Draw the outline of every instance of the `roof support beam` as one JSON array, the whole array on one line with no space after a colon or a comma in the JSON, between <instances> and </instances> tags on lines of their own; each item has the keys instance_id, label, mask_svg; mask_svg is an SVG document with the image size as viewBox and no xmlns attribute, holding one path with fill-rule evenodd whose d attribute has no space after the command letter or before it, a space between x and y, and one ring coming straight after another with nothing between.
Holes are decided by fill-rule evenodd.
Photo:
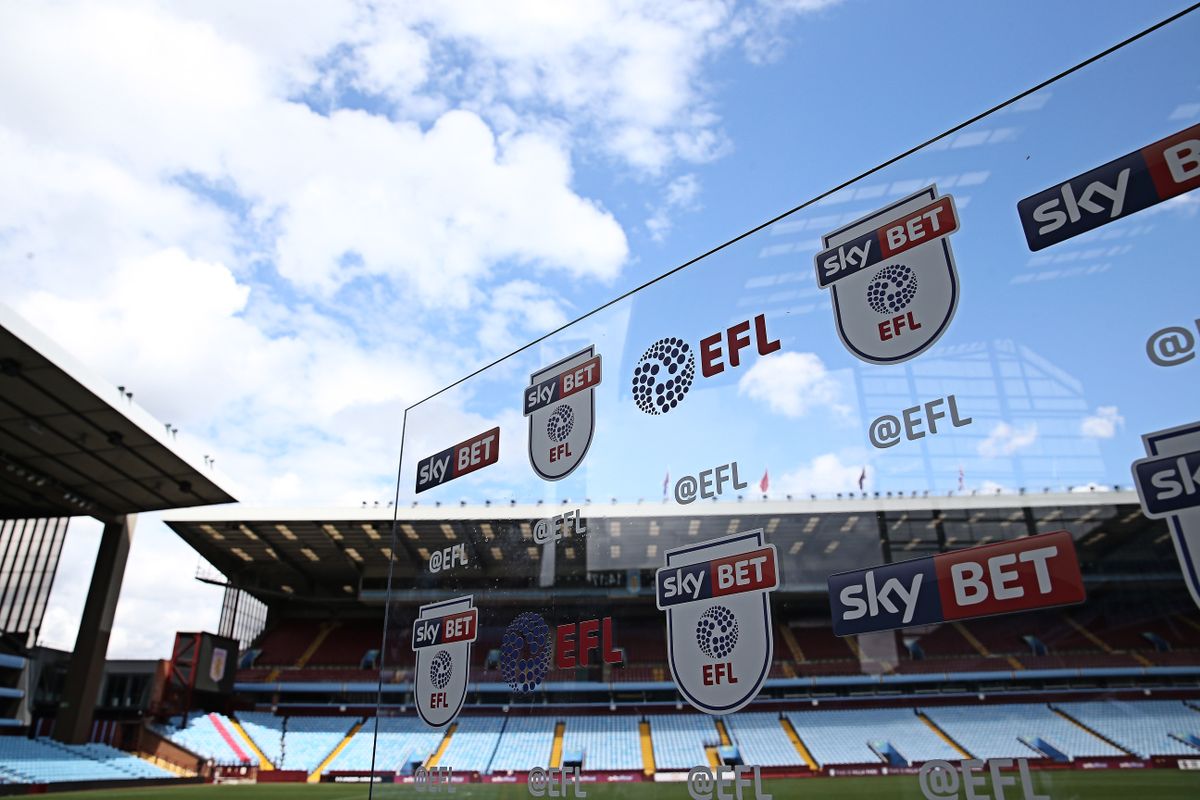
<instances>
[{"instance_id":1,"label":"roof support beam","mask_svg":"<svg viewBox=\"0 0 1200 800\"><path fill-rule=\"evenodd\" d=\"M92 577L68 671L53 733L54 738L69 744L82 744L90 740L94 710L99 697L111 630L135 527L136 515L128 515L115 518L105 523Z\"/></svg>"}]
</instances>

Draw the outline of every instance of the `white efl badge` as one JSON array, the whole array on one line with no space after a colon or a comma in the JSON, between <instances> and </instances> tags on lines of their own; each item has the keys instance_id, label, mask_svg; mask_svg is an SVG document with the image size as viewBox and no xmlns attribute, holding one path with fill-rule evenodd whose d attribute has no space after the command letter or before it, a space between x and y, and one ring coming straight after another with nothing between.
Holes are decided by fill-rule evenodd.
<instances>
[{"instance_id":1,"label":"white efl badge","mask_svg":"<svg viewBox=\"0 0 1200 800\"><path fill-rule=\"evenodd\" d=\"M422 606L414 623L412 645L416 658L414 690L418 715L430 726L441 728L453 721L462 708L468 684L472 642L476 640L478 611L473 605L473 595Z\"/></svg>"},{"instance_id":2,"label":"white efl badge","mask_svg":"<svg viewBox=\"0 0 1200 800\"><path fill-rule=\"evenodd\" d=\"M523 409L529 421L529 456L532 467L539 476L547 480L559 480L568 476L582 461L591 443L594 430L594 387L601 382L601 356L594 354L595 346L590 346L532 374L529 387L525 390Z\"/></svg>"},{"instance_id":3,"label":"white efl badge","mask_svg":"<svg viewBox=\"0 0 1200 800\"><path fill-rule=\"evenodd\" d=\"M1196 604L1200 608L1200 421L1189 424L1146 434L1142 438L1148 457L1132 463L1132 472L1144 513L1148 518L1165 520L1172 537L1184 580Z\"/></svg>"},{"instance_id":4,"label":"white efl badge","mask_svg":"<svg viewBox=\"0 0 1200 800\"><path fill-rule=\"evenodd\" d=\"M846 348L861 360L876 364L895 364L912 358L932 346L948 327L956 309L959 294L958 279L949 236L960 228L952 196L939 196L934 184L908 197L822 237L823 249L815 259L819 287L830 289L837 330Z\"/></svg>"},{"instance_id":5,"label":"white efl badge","mask_svg":"<svg viewBox=\"0 0 1200 800\"><path fill-rule=\"evenodd\" d=\"M666 612L670 671L679 690L692 706L707 714L722 715L740 710L757 696L768 676L773 656L772 616L768 594L779 586L775 546L766 544L763 529L757 529L666 551L665 566L656 572L657 608Z\"/></svg>"}]
</instances>

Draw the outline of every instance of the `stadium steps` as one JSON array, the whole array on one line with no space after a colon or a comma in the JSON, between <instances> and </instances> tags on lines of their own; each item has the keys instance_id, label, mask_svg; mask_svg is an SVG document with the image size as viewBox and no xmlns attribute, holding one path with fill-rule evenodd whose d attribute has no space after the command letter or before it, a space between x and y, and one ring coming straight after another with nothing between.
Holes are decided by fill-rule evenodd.
<instances>
[{"instance_id":1,"label":"stadium steps","mask_svg":"<svg viewBox=\"0 0 1200 800\"><path fill-rule=\"evenodd\" d=\"M453 735L457 729L458 723L453 723L448 728L436 751L432 754L425 765L427 768L437 766L440 760L449 746Z\"/></svg>"},{"instance_id":2,"label":"stadium steps","mask_svg":"<svg viewBox=\"0 0 1200 800\"><path fill-rule=\"evenodd\" d=\"M275 765L269 760L236 718L230 715L230 722L236 732L259 760L259 769L263 771L274 771Z\"/></svg>"},{"instance_id":3,"label":"stadium steps","mask_svg":"<svg viewBox=\"0 0 1200 800\"><path fill-rule=\"evenodd\" d=\"M1122 752L1135 757L1140 757L1134 753L1101 734L1099 732L1076 719L1066 712L1052 705L1048 705L1049 709L1063 719L1081 729L1090 735L1099 739L1114 748Z\"/></svg>"},{"instance_id":4,"label":"stadium steps","mask_svg":"<svg viewBox=\"0 0 1200 800\"><path fill-rule=\"evenodd\" d=\"M313 640L292 666L293 669L303 669L315 654L327 638L340 624L339 622L322 622ZM278 681L279 676L283 669L282 667L275 667L265 679L266 684Z\"/></svg>"},{"instance_id":5,"label":"stadium steps","mask_svg":"<svg viewBox=\"0 0 1200 800\"><path fill-rule=\"evenodd\" d=\"M794 662L803 663L807 660L803 651L790 627L784 625L779 628L781 637L785 645L788 649Z\"/></svg>"},{"instance_id":6,"label":"stadium steps","mask_svg":"<svg viewBox=\"0 0 1200 800\"><path fill-rule=\"evenodd\" d=\"M550 762L550 767L555 768L561 766L563 751L563 744L565 728L565 723L560 721L555 724L554 737L551 751Z\"/></svg>"},{"instance_id":7,"label":"stadium steps","mask_svg":"<svg viewBox=\"0 0 1200 800\"><path fill-rule=\"evenodd\" d=\"M248 764L253 760L239 744L237 740L224 724L219 716L214 713L209 713L208 718L220 737L229 747L241 763Z\"/></svg>"},{"instance_id":8,"label":"stadium steps","mask_svg":"<svg viewBox=\"0 0 1200 800\"><path fill-rule=\"evenodd\" d=\"M364 725L364 721L360 720L347 732L343 738L317 767L306 779L306 783L319 783L322 774L341 752L351 741L358 732Z\"/></svg>"},{"instance_id":9,"label":"stadium steps","mask_svg":"<svg viewBox=\"0 0 1200 800\"><path fill-rule=\"evenodd\" d=\"M650 729L650 724L648 720L639 721L639 732L641 753L644 767L643 771L646 776L653 776L656 770L654 758L653 745Z\"/></svg>"},{"instance_id":10,"label":"stadium steps","mask_svg":"<svg viewBox=\"0 0 1200 800\"><path fill-rule=\"evenodd\" d=\"M968 759L974 758L974 756L938 726L927 716L922 711L916 710L916 716L940 738L964 757Z\"/></svg>"},{"instance_id":11,"label":"stadium steps","mask_svg":"<svg viewBox=\"0 0 1200 800\"><path fill-rule=\"evenodd\" d=\"M993 654L962 622L954 622L953 627L979 655L985 658L991 658ZM1024 665L1014 656L1004 656L1007 662L1013 669L1020 670L1025 669Z\"/></svg>"},{"instance_id":12,"label":"stadium steps","mask_svg":"<svg viewBox=\"0 0 1200 800\"><path fill-rule=\"evenodd\" d=\"M781 717L780 723L789 739L808 767L815 772L819 770L818 766L790 720L786 717Z\"/></svg>"},{"instance_id":13,"label":"stadium steps","mask_svg":"<svg viewBox=\"0 0 1200 800\"><path fill-rule=\"evenodd\" d=\"M1107 654L1115 655L1121 652L1116 650L1094 633L1063 612L1060 617L1073 629L1087 640ZM1132 651L1125 653L1146 668L1154 666L1152 662L1139 653Z\"/></svg>"},{"instance_id":14,"label":"stadium steps","mask_svg":"<svg viewBox=\"0 0 1200 800\"><path fill-rule=\"evenodd\" d=\"M733 744L726 727L723 721L719 719L715 719L715 724L719 737L720 745L728 747Z\"/></svg>"},{"instance_id":15,"label":"stadium steps","mask_svg":"<svg viewBox=\"0 0 1200 800\"><path fill-rule=\"evenodd\" d=\"M714 746L706 746L705 751L709 766L715 769L721 766L720 755L719 757L718 747Z\"/></svg>"}]
</instances>

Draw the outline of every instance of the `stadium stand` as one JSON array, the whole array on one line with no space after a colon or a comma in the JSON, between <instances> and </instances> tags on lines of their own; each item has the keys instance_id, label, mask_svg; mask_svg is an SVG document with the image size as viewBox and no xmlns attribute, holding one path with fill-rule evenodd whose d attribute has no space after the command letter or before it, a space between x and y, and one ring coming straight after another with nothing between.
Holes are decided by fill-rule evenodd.
<instances>
[{"instance_id":1,"label":"stadium stand","mask_svg":"<svg viewBox=\"0 0 1200 800\"><path fill-rule=\"evenodd\" d=\"M804 766L804 760L785 734L778 714L768 713L742 712L723 718L733 742L737 745L743 763L762 766Z\"/></svg>"},{"instance_id":2,"label":"stadium stand","mask_svg":"<svg viewBox=\"0 0 1200 800\"><path fill-rule=\"evenodd\" d=\"M496 749L490 768L491 773L526 770L536 766L544 766L549 764L555 734L556 720L552 717L525 717L521 718L510 718L505 725Z\"/></svg>"},{"instance_id":3,"label":"stadium stand","mask_svg":"<svg viewBox=\"0 0 1200 800\"><path fill-rule=\"evenodd\" d=\"M345 737L357 720L345 717L293 716L287 719L283 735L281 768L285 770L301 770L312 773Z\"/></svg>"},{"instance_id":4,"label":"stadium stand","mask_svg":"<svg viewBox=\"0 0 1200 800\"><path fill-rule=\"evenodd\" d=\"M134 756L104 745L68 745L42 738L37 739L9 736L0 738L0 776L10 783L32 783L36 784L83 781L131 780L141 778L171 778L175 776Z\"/></svg>"},{"instance_id":5,"label":"stadium stand","mask_svg":"<svg viewBox=\"0 0 1200 800\"><path fill-rule=\"evenodd\" d=\"M876 763L882 760L882 744L888 744L909 764L935 759L955 760L963 756L924 724L911 708L840 710L789 712L787 716L817 764L822 767L841 764Z\"/></svg>"},{"instance_id":6,"label":"stadium stand","mask_svg":"<svg viewBox=\"0 0 1200 800\"><path fill-rule=\"evenodd\" d=\"M284 730L284 719L269 712L242 711L236 715L243 728L259 748L262 753L273 765L278 766L282 763Z\"/></svg>"},{"instance_id":7,"label":"stadium stand","mask_svg":"<svg viewBox=\"0 0 1200 800\"><path fill-rule=\"evenodd\" d=\"M637 717L632 715L615 716L573 716L565 718L563 747L565 752L581 751L583 755L583 768L590 771L642 770L642 761Z\"/></svg>"},{"instance_id":8,"label":"stadium stand","mask_svg":"<svg viewBox=\"0 0 1200 800\"><path fill-rule=\"evenodd\" d=\"M325 770L329 772L365 772L371 770L372 760L372 749L378 726L377 749L375 760L375 771L380 772L398 773L414 761L422 763L435 751L444 736L444 732L431 730L419 719L413 716L369 719Z\"/></svg>"},{"instance_id":9,"label":"stadium stand","mask_svg":"<svg viewBox=\"0 0 1200 800\"><path fill-rule=\"evenodd\" d=\"M1049 706L1038 704L1004 704L1006 705L932 707L923 709L925 715L962 747L977 758L1050 758L1054 760L1069 760L1076 757L1120 757L1124 753L1055 713Z\"/></svg>"},{"instance_id":10,"label":"stadium stand","mask_svg":"<svg viewBox=\"0 0 1200 800\"><path fill-rule=\"evenodd\" d=\"M449 744L438 762L450 765L457 771L483 773L487 771L497 747L504 725L504 719L500 717L459 717Z\"/></svg>"},{"instance_id":11,"label":"stadium stand","mask_svg":"<svg viewBox=\"0 0 1200 800\"><path fill-rule=\"evenodd\" d=\"M257 759L239 743L228 718L221 714L211 713L192 716L184 727L181 717L173 718L168 725L159 728L160 733L190 751L219 765L231 766L257 764Z\"/></svg>"},{"instance_id":12,"label":"stadium stand","mask_svg":"<svg viewBox=\"0 0 1200 800\"><path fill-rule=\"evenodd\" d=\"M720 740L712 718L697 714L677 714L673 715L653 715L649 717L652 744L656 768L660 770L689 770L695 766L709 763L705 748L719 744Z\"/></svg>"},{"instance_id":13,"label":"stadium stand","mask_svg":"<svg viewBox=\"0 0 1200 800\"><path fill-rule=\"evenodd\" d=\"M1200 741L1200 712L1185 703L1171 700L1110 701L1054 703L1054 706L1075 720L1124 749L1143 758L1164 755L1195 756L1200 753L1200 747L1182 741L1181 737L1191 736Z\"/></svg>"}]
</instances>

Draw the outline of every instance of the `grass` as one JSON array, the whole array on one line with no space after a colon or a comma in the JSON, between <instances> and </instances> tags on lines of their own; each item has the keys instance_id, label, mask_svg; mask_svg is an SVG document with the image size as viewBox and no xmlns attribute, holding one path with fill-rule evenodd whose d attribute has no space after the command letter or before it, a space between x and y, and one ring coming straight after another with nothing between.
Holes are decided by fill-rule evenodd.
<instances>
[{"instance_id":1,"label":"grass","mask_svg":"<svg viewBox=\"0 0 1200 800\"><path fill-rule=\"evenodd\" d=\"M1037 791L1053 800L1130 800L1140 795L1139 800L1193 800L1200 797L1200 771L1160 770L1117 770L1034 772ZM87 800L129 799L136 800L280 800L294 798L301 800L362 800L368 797L367 785L341 784L266 784L262 785L211 786L205 785L139 789L106 790L58 794L54 796ZM819 778L765 781L765 788L777 800L792 798L842 800L924 800L915 775L850 778ZM452 796L447 792L416 791L412 785L376 785L374 798L446 798L450 800L527 800L531 797L525 785L457 785ZM585 789L588 800L615 800L626 797L647 800L689 798L685 784L680 783L651 784L588 784ZM1006 788L1004 800L1024 800L1019 785ZM976 788L977 796L993 795L989 785ZM743 800L753 800L750 794L743 794Z\"/></svg>"}]
</instances>

